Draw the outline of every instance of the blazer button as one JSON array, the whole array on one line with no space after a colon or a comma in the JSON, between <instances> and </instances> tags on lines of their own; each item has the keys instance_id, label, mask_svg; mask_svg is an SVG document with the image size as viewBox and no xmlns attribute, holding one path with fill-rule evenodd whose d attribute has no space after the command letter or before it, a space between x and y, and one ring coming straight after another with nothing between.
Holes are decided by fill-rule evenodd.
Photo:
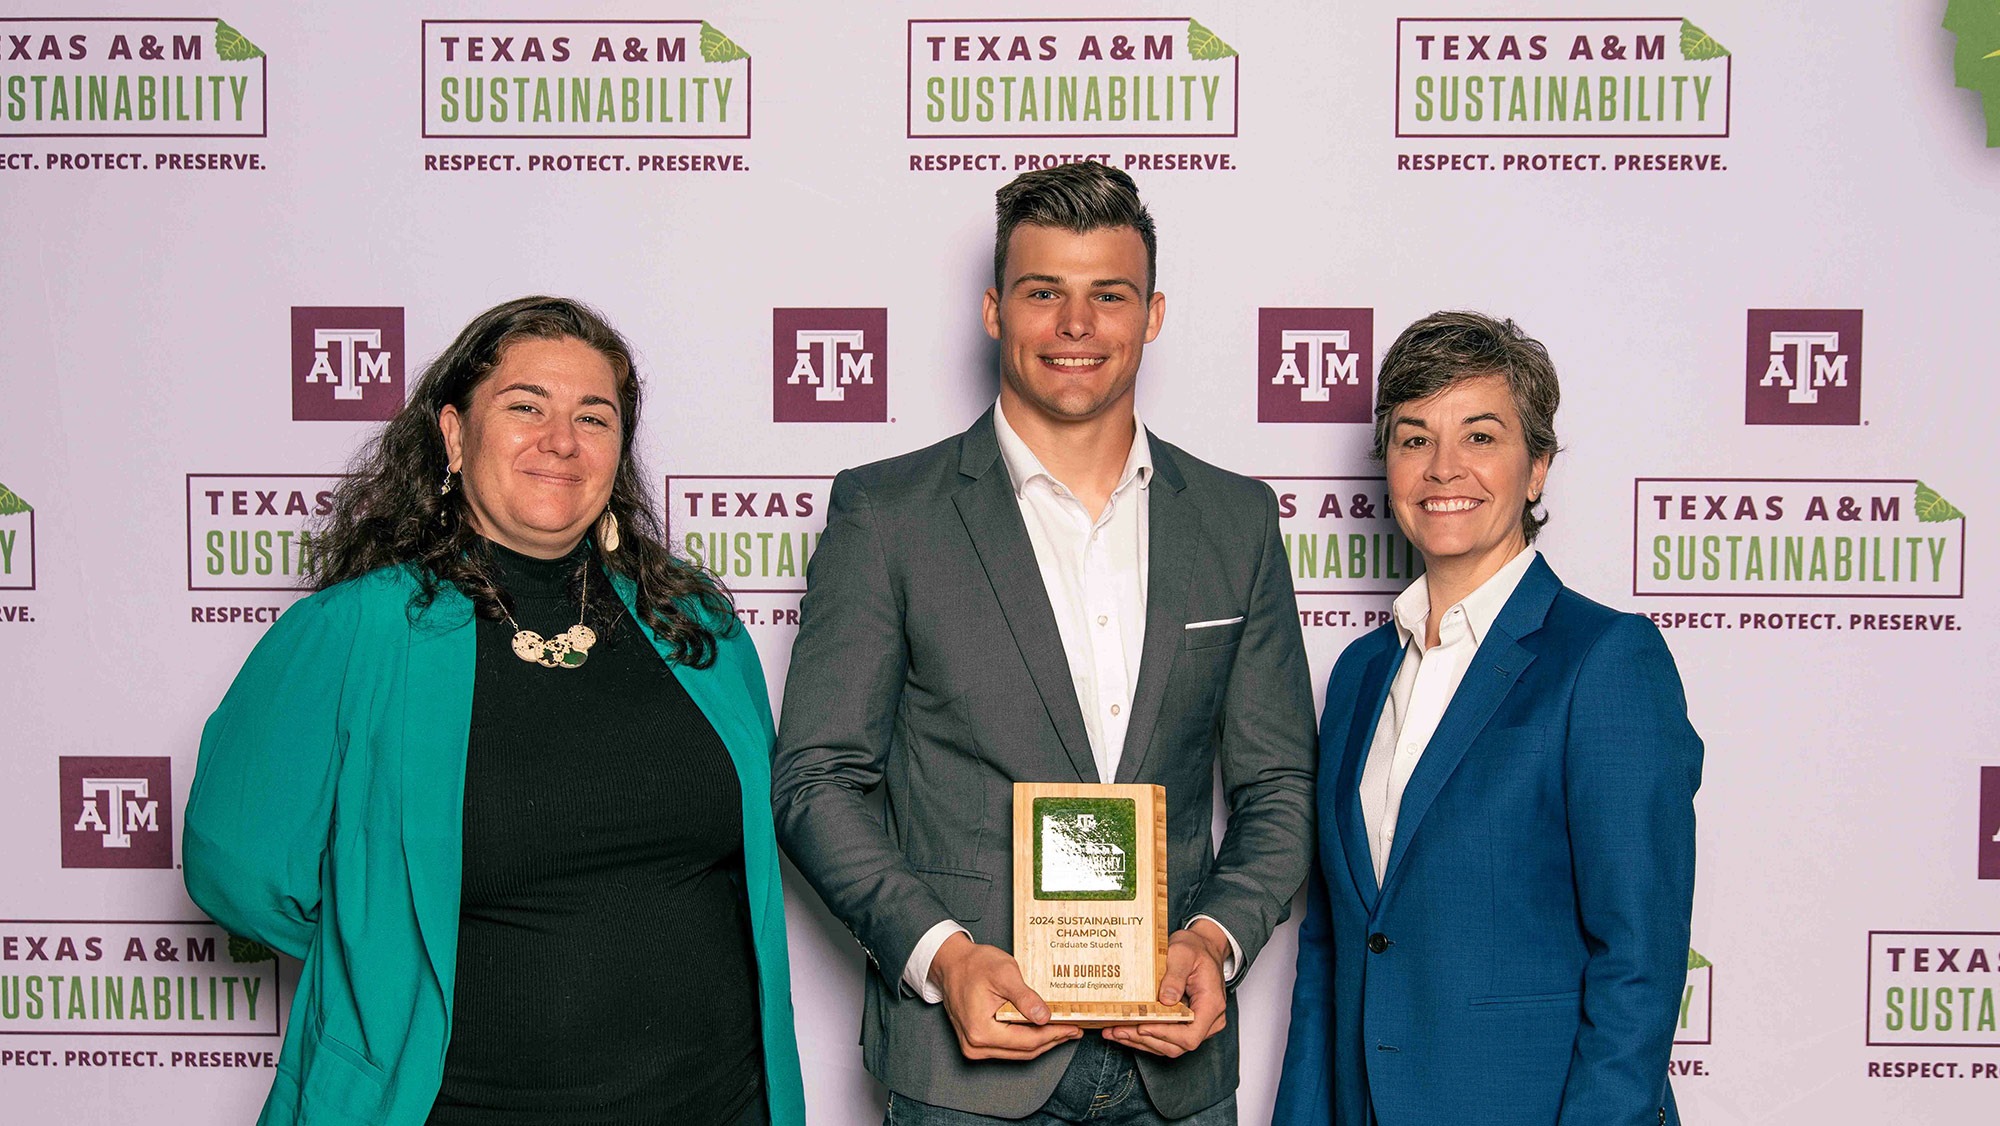
<instances>
[{"instance_id":1,"label":"blazer button","mask_svg":"<svg viewBox=\"0 0 2000 1126\"><path fill-rule=\"evenodd\" d=\"M1378 932L1370 935L1367 940L1367 947L1372 953L1379 954L1384 953L1391 943L1384 934Z\"/></svg>"}]
</instances>

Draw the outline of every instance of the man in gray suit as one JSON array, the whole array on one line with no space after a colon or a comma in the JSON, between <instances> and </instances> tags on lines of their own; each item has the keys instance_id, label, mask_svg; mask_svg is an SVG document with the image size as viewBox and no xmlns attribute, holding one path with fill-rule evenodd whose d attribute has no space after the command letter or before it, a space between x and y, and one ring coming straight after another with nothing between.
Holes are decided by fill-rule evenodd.
<instances>
[{"instance_id":1,"label":"man in gray suit","mask_svg":"<svg viewBox=\"0 0 2000 1126\"><path fill-rule=\"evenodd\" d=\"M1155 230L1129 176L1098 163L1078 163L1027 173L999 191L994 287L985 293L985 327L999 343L1003 381L998 403L962 434L915 453L843 472L834 480L827 527L811 563L774 760L773 801L779 838L798 867L863 946L870 964L861 1037L866 1065L891 1091L888 1121L897 1125L996 1121L1233 1124L1239 1057L1232 989L1286 913L1309 865L1316 736L1308 671L1275 498L1268 486L1212 467L1147 433L1134 414L1134 386L1143 348L1159 333L1166 303L1154 287ZM1190 1004L1192 1023L1116 1026L1098 1035L1054 1023L1010 956L1013 782L1161 783L1168 793L1170 948L1159 1000ZM1218 850L1212 843L1213 773L1218 762L1230 817ZM994 1015L1006 1001L1037 1023L1003 1024ZM886 790L879 815L865 797L879 786Z\"/></svg>"}]
</instances>

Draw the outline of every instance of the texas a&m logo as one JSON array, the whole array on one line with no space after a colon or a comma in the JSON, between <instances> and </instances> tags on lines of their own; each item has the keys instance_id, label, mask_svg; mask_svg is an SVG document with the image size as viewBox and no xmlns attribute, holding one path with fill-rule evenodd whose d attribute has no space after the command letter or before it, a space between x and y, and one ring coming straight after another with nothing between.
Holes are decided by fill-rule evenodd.
<instances>
[{"instance_id":1,"label":"texas a&m logo","mask_svg":"<svg viewBox=\"0 0 2000 1126\"><path fill-rule=\"evenodd\" d=\"M63 868L169 868L173 866L171 759L163 756L62 756L59 767L61 799L61 864Z\"/></svg>"},{"instance_id":2,"label":"texas a&m logo","mask_svg":"<svg viewBox=\"0 0 2000 1126\"><path fill-rule=\"evenodd\" d=\"M1322 309L1264 308L1259 310L1258 343L1258 421L1263 422L1369 422L1373 417L1373 368L1372 309Z\"/></svg>"},{"instance_id":3,"label":"texas a&m logo","mask_svg":"<svg viewBox=\"0 0 2000 1126\"><path fill-rule=\"evenodd\" d=\"M810 309L774 309L774 422L882 422L887 420L887 312L886 308Z\"/></svg>"},{"instance_id":4,"label":"texas a&m logo","mask_svg":"<svg viewBox=\"0 0 2000 1126\"><path fill-rule=\"evenodd\" d=\"M292 307L292 387L294 420L383 421L392 418L404 404L404 310L400 307Z\"/></svg>"},{"instance_id":5,"label":"texas a&m logo","mask_svg":"<svg viewBox=\"0 0 2000 1126\"><path fill-rule=\"evenodd\" d=\"M1862 363L1862 310L1754 310L1748 312L1745 424L1860 425Z\"/></svg>"}]
</instances>

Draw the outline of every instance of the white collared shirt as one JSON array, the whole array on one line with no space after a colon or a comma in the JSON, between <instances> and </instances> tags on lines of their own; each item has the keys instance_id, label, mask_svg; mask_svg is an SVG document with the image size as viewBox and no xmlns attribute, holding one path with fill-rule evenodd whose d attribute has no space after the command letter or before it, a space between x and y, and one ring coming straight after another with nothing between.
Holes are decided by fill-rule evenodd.
<instances>
[{"instance_id":1,"label":"white collared shirt","mask_svg":"<svg viewBox=\"0 0 2000 1126\"><path fill-rule=\"evenodd\" d=\"M1145 633L1149 517L1147 500L1153 466L1144 426L1134 415L1135 436L1119 480L1103 510L1094 520L1082 502L1048 471L1010 424L997 401L993 417L999 446L1054 614L1100 782L1113 782L1120 762Z\"/></svg>"},{"instance_id":2,"label":"white collared shirt","mask_svg":"<svg viewBox=\"0 0 2000 1126\"><path fill-rule=\"evenodd\" d=\"M1134 438L1118 483L1101 513L1093 519L1081 501L1048 471L1011 425L996 400L994 419L997 440L1054 614L1100 782L1113 782L1120 764L1144 643L1149 555L1148 493L1153 472L1150 444L1143 424L1134 413ZM903 985L933 1004L943 999L941 991L927 979L930 964L944 941L965 928L948 918L927 931L915 948L902 976ZM1241 961L1240 946L1220 922L1231 949L1222 971L1229 978Z\"/></svg>"},{"instance_id":3,"label":"white collared shirt","mask_svg":"<svg viewBox=\"0 0 2000 1126\"><path fill-rule=\"evenodd\" d=\"M1393 618L1406 650L1375 730L1359 785L1359 794L1377 885L1382 883L1394 842L1404 790L1460 684L1480 644L1539 552L1531 546L1520 553L1472 592L1445 612L1439 624L1439 644L1426 650L1430 595L1427 577L1419 577L1393 603Z\"/></svg>"}]
</instances>

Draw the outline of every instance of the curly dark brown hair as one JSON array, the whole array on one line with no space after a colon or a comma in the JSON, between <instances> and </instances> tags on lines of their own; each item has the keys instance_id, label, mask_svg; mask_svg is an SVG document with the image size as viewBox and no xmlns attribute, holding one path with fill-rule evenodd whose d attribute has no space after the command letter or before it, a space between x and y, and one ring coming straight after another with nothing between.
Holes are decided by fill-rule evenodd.
<instances>
[{"instance_id":1,"label":"curly dark brown hair","mask_svg":"<svg viewBox=\"0 0 2000 1126\"><path fill-rule=\"evenodd\" d=\"M314 547L307 574L317 591L385 567L409 564L421 585L409 604L412 617L433 603L443 583L466 595L480 617L497 621L511 611L510 599L495 581L490 546L466 518L463 489L440 495L448 460L438 420L446 404L466 412L476 387L497 367L507 347L521 339L578 339L604 356L618 377L623 432L621 454L608 506L619 523L618 550L597 553L607 571L629 578L636 587L635 615L672 648L676 661L699 668L713 663L718 635L738 628L730 595L710 574L672 555L632 446L640 418L641 381L625 339L592 308L571 299L532 295L504 303L477 316L423 372L404 407L356 455L326 514L312 529ZM616 598L592 599L593 620L607 627L618 619Z\"/></svg>"}]
</instances>

